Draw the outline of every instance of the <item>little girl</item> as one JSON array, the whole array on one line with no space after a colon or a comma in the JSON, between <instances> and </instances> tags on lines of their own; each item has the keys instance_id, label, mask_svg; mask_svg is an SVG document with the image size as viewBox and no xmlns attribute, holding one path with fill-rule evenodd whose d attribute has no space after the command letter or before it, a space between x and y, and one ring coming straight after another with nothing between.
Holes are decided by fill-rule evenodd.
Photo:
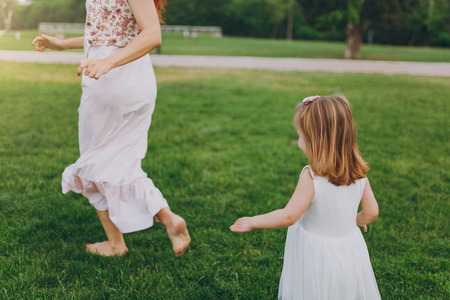
<instances>
[{"instance_id":1,"label":"little girl","mask_svg":"<svg viewBox=\"0 0 450 300\"><path fill-rule=\"evenodd\" d=\"M378 217L378 206L366 175L370 169L359 153L354 122L349 102L343 95L323 96L308 97L298 104L294 121L299 136L298 145L308 158L310 164L303 169L294 193L286 207L263 215L239 218L230 228L233 232L246 232L256 229L271 229L289 227L286 240L284 262L279 289L278 299L325 299L342 300L381 299L364 239L357 225L367 231L367 225ZM358 205L361 204L362 210L358 213Z\"/></svg>"},{"instance_id":2,"label":"little girl","mask_svg":"<svg viewBox=\"0 0 450 300\"><path fill-rule=\"evenodd\" d=\"M148 133L155 104L157 90L155 76L150 58L149 52L159 46L161 42L160 17L167 0L86 0L87 13L84 37L62 40L42 34L34 39L33 44L38 52L47 49L62 50L74 48L84 48L85 57L78 66L78 76L82 75L82 88L83 92L79 109L79 136L80 156L77 161L66 168L62 176L62 184L63 194L72 191L83 194L95 208L107 237L106 241L86 245L86 252L105 256L124 255L128 250L122 234L152 227L154 217L164 225L176 256L182 255L191 241L185 220L171 211L166 200L147 175L141 168L141 161L146 154Z\"/></svg>"}]
</instances>

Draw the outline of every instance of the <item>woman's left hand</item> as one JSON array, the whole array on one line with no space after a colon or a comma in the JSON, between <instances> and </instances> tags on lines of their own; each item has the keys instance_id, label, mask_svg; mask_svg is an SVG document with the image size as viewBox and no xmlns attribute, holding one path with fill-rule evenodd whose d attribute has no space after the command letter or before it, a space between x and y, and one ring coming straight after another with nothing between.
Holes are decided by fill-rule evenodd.
<instances>
[{"instance_id":1,"label":"woman's left hand","mask_svg":"<svg viewBox=\"0 0 450 300\"><path fill-rule=\"evenodd\" d=\"M92 78L98 79L103 75L107 74L112 68L112 64L110 63L105 59L93 60L95 59L82 59L78 67L77 72L78 76L80 76L85 69L84 74L89 77Z\"/></svg>"}]
</instances>

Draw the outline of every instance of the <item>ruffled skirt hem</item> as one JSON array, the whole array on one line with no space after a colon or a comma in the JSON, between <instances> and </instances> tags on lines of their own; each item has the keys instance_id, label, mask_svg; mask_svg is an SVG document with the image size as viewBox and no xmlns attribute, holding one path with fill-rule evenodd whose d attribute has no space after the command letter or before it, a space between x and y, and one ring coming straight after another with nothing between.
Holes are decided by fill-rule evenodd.
<instances>
[{"instance_id":1,"label":"ruffled skirt hem","mask_svg":"<svg viewBox=\"0 0 450 300\"><path fill-rule=\"evenodd\" d=\"M153 225L153 218L161 209L170 207L159 190L153 183L152 180L146 177L138 178L129 183L121 184L112 184L108 182L99 182L82 178L75 174L75 165L71 165L67 167L62 175L62 192L65 194L71 191L84 195L95 208L100 211L104 211L108 210L110 219L122 233L134 232L148 228Z\"/></svg>"}]
</instances>

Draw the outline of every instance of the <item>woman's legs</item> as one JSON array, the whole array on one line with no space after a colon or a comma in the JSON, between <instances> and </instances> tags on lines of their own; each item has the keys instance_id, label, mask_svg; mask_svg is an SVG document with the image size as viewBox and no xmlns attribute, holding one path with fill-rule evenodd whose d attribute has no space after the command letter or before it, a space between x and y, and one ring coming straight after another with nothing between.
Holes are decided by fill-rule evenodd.
<instances>
[{"instance_id":1,"label":"woman's legs","mask_svg":"<svg viewBox=\"0 0 450 300\"><path fill-rule=\"evenodd\" d=\"M121 255L125 255L128 250L124 240L123 235L110 219L108 211L101 211L97 210L97 213L107 236L108 240L106 241L94 244L86 244L86 251L88 252L105 256Z\"/></svg>"},{"instance_id":2,"label":"woman's legs","mask_svg":"<svg viewBox=\"0 0 450 300\"><path fill-rule=\"evenodd\" d=\"M125 255L128 250L124 240L123 235L110 219L108 211L101 211L97 210L98 215L107 236L109 240L93 244L86 244L86 251L90 253L102 255L104 256ZM188 232L185 220L172 212L169 208L163 208L155 216L165 227L172 244L176 256L181 256L186 250L190 243L191 239Z\"/></svg>"},{"instance_id":3,"label":"woman's legs","mask_svg":"<svg viewBox=\"0 0 450 300\"><path fill-rule=\"evenodd\" d=\"M169 237L172 243L173 249L176 255L177 256L181 256L186 250L190 243L191 239L188 232L185 220L179 216L175 214L168 208L163 208L156 214L155 218L161 222L165 227Z\"/></svg>"}]
</instances>

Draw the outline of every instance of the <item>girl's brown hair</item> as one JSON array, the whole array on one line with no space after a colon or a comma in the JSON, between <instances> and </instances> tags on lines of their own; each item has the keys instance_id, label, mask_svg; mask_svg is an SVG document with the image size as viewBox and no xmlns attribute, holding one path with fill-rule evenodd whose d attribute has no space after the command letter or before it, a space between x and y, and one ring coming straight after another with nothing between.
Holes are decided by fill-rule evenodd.
<instances>
[{"instance_id":1,"label":"girl's brown hair","mask_svg":"<svg viewBox=\"0 0 450 300\"><path fill-rule=\"evenodd\" d=\"M301 102L297 106L294 121L296 127L303 136L310 165L315 175L328 178L331 183L337 186L344 185L349 185L353 183L357 180L365 177L370 168L369 164L363 160L358 150L356 132L354 121L350 105L347 99L342 95L333 95L331 96L325 96L306 104Z\"/></svg>"},{"instance_id":2,"label":"girl's brown hair","mask_svg":"<svg viewBox=\"0 0 450 300\"><path fill-rule=\"evenodd\" d=\"M154 3L160 19L160 23L165 23L162 19L162 15L165 11L165 7L167 3L167 0L154 0Z\"/></svg>"}]
</instances>

